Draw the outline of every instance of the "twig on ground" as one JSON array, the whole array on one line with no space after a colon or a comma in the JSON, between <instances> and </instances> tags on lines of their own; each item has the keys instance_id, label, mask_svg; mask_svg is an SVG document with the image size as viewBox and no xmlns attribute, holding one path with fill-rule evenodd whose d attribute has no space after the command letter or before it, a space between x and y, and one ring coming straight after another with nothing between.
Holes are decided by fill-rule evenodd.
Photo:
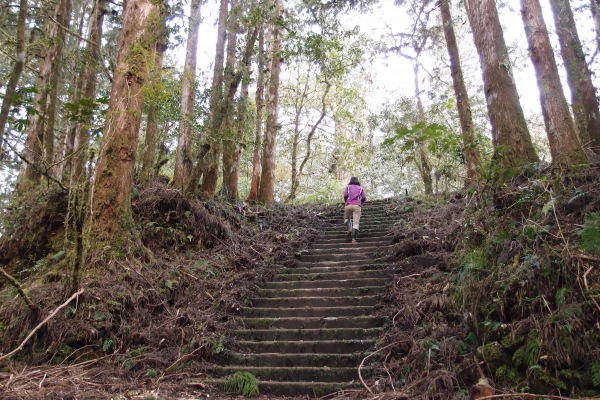
<instances>
[{"instance_id":1,"label":"twig on ground","mask_svg":"<svg viewBox=\"0 0 600 400\"><path fill-rule=\"evenodd\" d=\"M388 376L390 380L391 385L394 392L396 392L394 385L393 380L389 371L386 364L387 362L388 357L392 354L389 351L384 360L384 367Z\"/></svg>"},{"instance_id":2,"label":"twig on ground","mask_svg":"<svg viewBox=\"0 0 600 400\"><path fill-rule=\"evenodd\" d=\"M584 284L587 291L589 288L587 280L587 275L592 271L594 267L592 266L590 266L583 275ZM591 299L594 303L600 312L600 306L594 297L590 296Z\"/></svg>"},{"instance_id":3,"label":"twig on ground","mask_svg":"<svg viewBox=\"0 0 600 400\"><path fill-rule=\"evenodd\" d=\"M584 254L578 254L577 257L581 259L581 260L593 262L600 263L600 258L599 258Z\"/></svg>"},{"instance_id":4,"label":"twig on ground","mask_svg":"<svg viewBox=\"0 0 600 400\"><path fill-rule=\"evenodd\" d=\"M337 397L337 395L343 395L349 393L354 393L359 391L355 389L343 389L345 390L341 390L318 398L318 400L324 400L333 397Z\"/></svg>"},{"instance_id":5,"label":"twig on ground","mask_svg":"<svg viewBox=\"0 0 600 400\"><path fill-rule=\"evenodd\" d=\"M431 347L428 352L427 370L427 375L429 375L430 368L431 354Z\"/></svg>"},{"instance_id":6,"label":"twig on ground","mask_svg":"<svg viewBox=\"0 0 600 400\"><path fill-rule=\"evenodd\" d=\"M506 394L501 394L486 396L480 398L477 400L484 400L501 398L506 397L520 397L533 400L543 396L544 399L559 400L575 400L572 398L554 395L541 395L526 393L508 393ZM586 397L582 398L578 398L577 400L589 400L596 399L591 397Z\"/></svg>"},{"instance_id":7,"label":"twig on ground","mask_svg":"<svg viewBox=\"0 0 600 400\"><path fill-rule=\"evenodd\" d=\"M5 355L0 356L0 360L8 358L14 354L21 350L31 337L45 324L51 319L63 308L70 303L73 299L77 297L84 292L84 289L81 289L75 293L65 302L59 306L53 311L39 324L34 328L18 347L14 350Z\"/></svg>"},{"instance_id":8,"label":"twig on ground","mask_svg":"<svg viewBox=\"0 0 600 400\"><path fill-rule=\"evenodd\" d=\"M584 284L587 291L589 288L587 280L587 275L592 271L594 267L592 266L590 266L583 275Z\"/></svg>"},{"instance_id":9,"label":"twig on ground","mask_svg":"<svg viewBox=\"0 0 600 400\"><path fill-rule=\"evenodd\" d=\"M395 326L395 320L398 315L400 315L400 313L405 309L403 308L395 314L392 320L393 326Z\"/></svg>"},{"instance_id":10,"label":"twig on ground","mask_svg":"<svg viewBox=\"0 0 600 400\"><path fill-rule=\"evenodd\" d=\"M165 369L165 371L163 374L163 375L170 370L180 362L185 359L187 359L191 357L194 354L205 347L206 346L205 344L192 351L191 353L187 354L184 355L175 361L172 365Z\"/></svg>"},{"instance_id":11,"label":"twig on ground","mask_svg":"<svg viewBox=\"0 0 600 400\"><path fill-rule=\"evenodd\" d=\"M371 387L367 386L362 377L361 373L361 369L365 361L376 354L386 349L401 343L407 342L410 340L402 340L383 347L383 348L377 350L364 358L359 366L358 371L359 378L364 387L365 387L370 394L373 394L373 391L369 388Z\"/></svg>"},{"instance_id":12,"label":"twig on ground","mask_svg":"<svg viewBox=\"0 0 600 400\"><path fill-rule=\"evenodd\" d=\"M44 374L44 376L38 385L41 390L43 383L45 380L47 376L47 374Z\"/></svg>"},{"instance_id":13,"label":"twig on ground","mask_svg":"<svg viewBox=\"0 0 600 400\"><path fill-rule=\"evenodd\" d=\"M397 284L399 284L400 280L402 280L408 278L420 276L423 274L412 274L410 275L405 276L398 278L396 285Z\"/></svg>"}]
</instances>

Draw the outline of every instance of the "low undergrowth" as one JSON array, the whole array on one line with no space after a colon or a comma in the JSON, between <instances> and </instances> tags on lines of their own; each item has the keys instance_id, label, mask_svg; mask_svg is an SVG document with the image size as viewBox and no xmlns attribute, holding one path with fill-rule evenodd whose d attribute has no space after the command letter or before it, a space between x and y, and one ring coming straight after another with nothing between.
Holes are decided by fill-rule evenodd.
<instances>
[{"instance_id":1,"label":"low undergrowth","mask_svg":"<svg viewBox=\"0 0 600 400\"><path fill-rule=\"evenodd\" d=\"M316 236L317 207L264 207L188 198L158 182L148 188L136 187L133 193L132 210L139 237L153 261L145 263L127 253L112 253L105 263L85 267L80 286L86 291L41 328L23 350L8 360L0 360L0 397L7 398L42 398L66 398L86 387L89 398L106 398L107 393L123 393L144 386L162 385L175 393L183 390L177 385L183 377L203 375L206 363L216 361L228 345L228 332L237 326L236 319L244 307L250 292L280 269L293 263L293 254ZM5 231L0 242L0 252L6 270L20 281L27 294L43 312L36 316L25 304L13 286L2 282L0 288L0 351L3 355L15 348L41 319L66 299L68 290L70 235L63 226L67 209L66 194L45 189L16 203L3 220ZM87 385L84 376L94 373L95 385ZM61 386L66 369L71 380Z\"/></svg>"},{"instance_id":2,"label":"low undergrowth","mask_svg":"<svg viewBox=\"0 0 600 400\"><path fill-rule=\"evenodd\" d=\"M388 392L387 398L468 398L482 372L498 393L528 393L580 397L600 395L600 347L598 343L600 312L600 175L596 167L567 176L554 176L544 171L515 177L492 195L487 192L460 191L450 195L418 200L404 199L396 201L392 208L399 221L394 228L396 244L388 256L401 268L378 312L389 318L390 324L380 346L396 343L384 352L385 362L380 363L380 373L369 382L373 392Z\"/></svg>"}]
</instances>

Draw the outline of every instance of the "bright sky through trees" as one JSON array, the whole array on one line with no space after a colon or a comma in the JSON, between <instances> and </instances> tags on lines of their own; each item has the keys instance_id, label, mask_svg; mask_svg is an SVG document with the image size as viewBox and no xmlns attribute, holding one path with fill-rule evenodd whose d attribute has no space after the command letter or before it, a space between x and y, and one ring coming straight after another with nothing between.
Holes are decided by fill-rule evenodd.
<instances>
[{"instance_id":1,"label":"bright sky through trees","mask_svg":"<svg viewBox=\"0 0 600 400\"><path fill-rule=\"evenodd\" d=\"M527 53L527 44L520 15L519 0L498 1L498 6L507 44L510 48L514 75L523 108L528 118L539 119L541 115L539 95L533 68ZM414 92L412 67L409 61L393 53L376 55L373 61L371 73L373 81L369 109L374 112L386 101L394 99L401 95L411 96ZM372 7L369 13L350 12L341 16L343 24L347 29L359 25L361 33L365 34L375 41L389 42L389 35L398 33L410 26L412 22L393 1L383 0ZM217 2L211 0L202 6L202 22L199 35L198 71L208 72L212 68L216 39L216 20L218 13ZM467 78L476 82L478 87L471 86L470 91L477 91L482 83L478 59L470 34L462 35L459 46ZM576 11L579 33L586 48L586 54L594 54L594 39L593 24L589 11L584 6L588 4L582 0L574 0L573 7ZM548 2L542 1L544 16L553 44L557 61L563 61L558 52L558 42L554 32L554 22ZM181 44L171 52L178 66L182 66L185 55L185 44ZM429 52L423 55L423 63L426 68L432 67L435 61ZM468 23L463 16L454 16L460 18L456 24L463 33L468 29ZM561 65L559 71L563 80L563 88L569 96L564 70ZM427 90L429 76L423 76L423 89ZM592 65L592 71L599 70L599 62L595 59ZM542 137L546 134L542 130L535 133ZM600 83L595 79L596 86Z\"/></svg>"}]
</instances>

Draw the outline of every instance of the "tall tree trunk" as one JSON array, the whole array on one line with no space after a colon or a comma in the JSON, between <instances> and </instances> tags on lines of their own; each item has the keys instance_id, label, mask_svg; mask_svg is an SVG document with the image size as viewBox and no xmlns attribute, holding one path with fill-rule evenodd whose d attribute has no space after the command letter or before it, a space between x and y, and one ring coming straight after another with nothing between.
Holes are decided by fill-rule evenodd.
<instances>
[{"instance_id":1,"label":"tall tree trunk","mask_svg":"<svg viewBox=\"0 0 600 400\"><path fill-rule=\"evenodd\" d=\"M140 176L140 180L143 184L147 184L151 182L155 176L154 173L154 168L156 156L156 139L158 134L159 114L158 100L153 98L148 107L147 123L146 128L144 147L142 159L142 167ZM150 84L156 88L160 87L162 78L162 69L164 58L164 54L167 48L166 38L164 34L157 41L155 51L154 70L153 70ZM159 89L151 91L157 93Z\"/></svg>"},{"instance_id":2,"label":"tall tree trunk","mask_svg":"<svg viewBox=\"0 0 600 400\"><path fill-rule=\"evenodd\" d=\"M592 81L590 71L587 64L576 26L569 0L550 0L551 4L562 55L564 61L571 94L572 109L582 144L589 148L596 153L600 155L600 113L598 101Z\"/></svg>"},{"instance_id":3,"label":"tall tree trunk","mask_svg":"<svg viewBox=\"0 0 600 400\"><path fill-rule=\"evenodd\" d=\"M107 244L123 249L132 241L137 244L131 211L131 195L133 172L145 93L144 87L147 83L152 66L150 54L154 49L159 31L163 24L160 8L162 4L151 0L127 0L125 4L122 30L105 126L100 147L93 190L89 241L90 249L101 249Z\"/></svg>"},{"instance_id":4,"label":"tall tree trunk","mask_svg":"<svg viewBox=\"0 0 600 400\"><path fill-rule=\"evenodd\" d=\"M198 39L198 35L201 18L201 0L192 0L191 5L187 43L186 56L183 75L180 124L180 132L178 142L173 181L173 187L184 189L187 185L193 168L192 153L192 142L194 122L194 109L196 73Z\"/></svg>"},{"instance_id":5,"label":"tall tree trunk","mask_svg":"<svg viewBox=\"0 0 600 400\"><path fill-rule=\"evenodd\" d=\"M103 25L105 13L106 0L96 0L90 18L90 25L86 47L82 59L82 69L77 88L80 92L77 97L80 104L77 121L73 131L69 133L68 144L74 153L70 165L70 206L68 212L67 222L72 231L73 244L72 259L72 269L70 281L70 292L75 292L78 288L83 261L84 251L83 232L89 213L89 191L91 182L86 171L85 164L87 159L88 147L92 122L92 114L94 109L97 81L101 60L100 46L103 30Z\"/></svg>"},{"instance_id":6,"label":"tall tree trunk","mask_svg":"<svg viewBox=\"0 0 600 400\"><path fill-rule=\"evenodd\" d=\"M25 38L26 34L26 22L28 10L28 0L20 0L19 7L20 5L17 23L16 48L16 55L14 64L10 74L2 104L0 111L0 148L2 147L4 135L10 109L13 101L17 86L24 68L26 56Z\"/></svg>"},{"instance_id":7,"label":"tall tree trunk","mask_svg":"<svg viewBox=\"0 0 600 400\"><path fill-rule=\"evenodd\" d=\"M265 72L265 63L264 36L264 27L260 27L258 50L258 72L255 97L256 111L256 126L253 157L253 165L250 189L247 200L252 201L256 201L258 196L258 191L260 179L260 167L261 161L260 150L262 146L262 132L263 122L264 94Z\"/></svg>"},{"instance_id":8,"label":"tall tree trunk","mask_svg":"<svg viewBox=\"0 0 600 400\"><path fill-rule=\"evenodd\" d=\"M207 142L210 146L210 150L206 157L206 168L204 172L202 188L205 193L210 197L214 196L216 189L218 174L218 163L221 150L221 141L220 132L222 117L221 112L222 108L223 96L224 67L225 55L225 45L227 37L227 30L228 8L229 0L221 0L218 27L218 34L216 48L214 68L209 111L209 125Z\"/></svg>"},{"instance_id":9,"label":"tall tree trunk","mask_svg":"<svg viewBox=\"0 0 600 400\"><path fill-rule=\"evenodd\" d=\"M239 197L239 178L241 155L243 148L242 139L246 131L247 111L248 98L249 94L250 74L250 68L245 68L243 77L241 91L237 109L237 118L235 121L234 132L235 130L233 141L224 141L223 176L223 184L230 196L232 200L237 201ZM225 154L229 155L226 160Z\"/></svg>"},{"instance_id":10,"label":"tall tree trunk","mask_svg":"<svg viewBox=\"0 0 600 400\"><path fill-rule=\"evenodd\" d=\"M55 53L52 58L52 64L49 83L48 104L46 112L46 116L47 120L43 134L44 140L44 161L46 170L50 175L54 174L52 164L54 159L55 125L57 113L58 91L58 85L62 75L63 64L61 59L67 31L70 25L72 9L72 0L61 0L59 4L60 8L55 19L58 23L52 28L56 29L56 34L51 34L51 36L56 38L54 44L54 49Z\"/></svg>"},{"instance_id":11,"label":"tall tree trunk","mask_svg":"<svg viewBox=\"0 0 600 400\"><path fill-rule=\"evenodd\" d=\"M54 125L56 110L57 88L61 70L61 58L66 32L60 25L68 28L71 16L71 0L60 0L57 4L53 14L53 19L48 22L48 32L47 39L50 44L46 49L40 68L37 84L38 92L35 97L35 113L31 116L27 139L24 150L24 156L29 162L22 164L19 179L19 187L39 183L41 174L46 172L52 173L46 169L51 165L54 149Z\"/></svg>"},{"instance_id":12,"label":"tall tree trunk","mask_svg":"<svg viewBox=\"0 0 600 400\"><path fill-rule=\"evenodd\" d=\"M73 116L63 115L62 118L65 126L59 139L58 146L54 156L55 174L58 179L67 182L70 176L70 171L74 137L80 114L76 111ZM83 31L86 24L91 25L91 18L87 16L92 12L95 4L91 3L92 11L88 10L90 4L86 3L80 5L74 15L79 19L78 28L78 36L73 38L68 45L71 49L75 49L79 50L83 39ZM70 79L69 103L74 104L79 104L83 82L81 66L85 63L81 55L78 51L77 67Z\"/></svg>"},{"instance_id":13,"label":"tall tree trunk","mask_svg":"<svg viewBox=\"0 0 600 400\"><path fill-rule=\"evenodd\" d=\"M101 61L100 45L103 32L103 24L106 11L105 9L107 0L96 0L94 8L92 13L88 38L83 57L82 78L82 92L79 111L79 120L74 133L73 146L74 155L72 159L71 168L71 187L78 185L82 182L82 176L87 156L88 145L90 137L90 131L92 124L92 117L95 105L96 88L97 84L98 74L101 67Z\"/></svg>"},{"instance_id":14,"label":"tall tree trunk","mask_svg":"<svg viewBox=\"0 0 600 400\"><path fill-rule=\"evenodd\" d=\"M221 119L218 131L222 145L222 174L223 180L222 193L226 199L233 199L235 194L230 191L232 166L234 154L236 150L235 135L234 131L235 127L234 120L234 98L237 91L237 85L233 88L236 72L236 59L237 37L239 26L238 18L235 11L236 3L231 0L231 11L229 15L226 54L224 85L225 95L222 102L220 115ZM215 165L211 165L211 170L214 166ZM214 174L215 178L219 175ZM206 193L211 195L215 193Z\"/></svg>"},{"instance_id":15,"label":"tall tree trunk","mask_svg":"<svg viewBox=\"0 0 600 400\"><path fill-rule=\"evenodd\" d=\"M600 0L590 0L590 8L591 12L594 22L595 26L596 40L597 52L600 52Z\"/></svg>"},{"instance_id":16,"label":"tall tree trunk","mask_svg":"<svg viewBox=\"0 0 600 400\"><path fill-rule=\"evenodd\" d=\"M225 70L226 75L225 84L226 93L220 114L223 118L221 127L223 147L223 192L226 197L237 200L238 196L239 158L241 154L241 145L243 131L240 131L240 126L235 123L235 115L234 98L241 81L246 77L246 94L242 93L239 101L238 114L238 121L240 108L245 109L245 105L241 104L247 100L247 86L254 47L258 34L258 27L248 31L244 53L238 67L237 71L234 71L235 63L235 50L237 41L236 38L239 21L232 20L232 27L231 36L228 40L228 58Z\"/></svg>"},{"instance_id":17,"label":"tall tree trunk","mask_svg":"<svg viewBox=\"0 0 600 400\"><path fill-rule=\"evenodd\" d=\"M492 128L492 138L496 159L501 167L519 167L531 162L539 161L531 140L512 74L511 66L494 0L465 0L465 4L480 62L483 73L484 88L489 116Z\"/></svg>"},{"instance_id":18,"label":"tall tree trunk","mask_svg":"<svg viewBox=\"0 0 600 400\"><path fill-rule=\"evenodd\" d=\"M425 194L433 194L433 180L431 172L432 168L429 162L429 158L427 152L427 142L420 142L418 149L418 159L417 166L423 181ZM426 124L426 117L420 93L419 76L420 63L419 65L418 57L413 60L414 80L415 94L420 121Z\"/></svg>"},{"instance_id":19,"label":"tall tree trunk","mask_svg":"<svg viewBox=\"0 0 600 400\"><path fill-rule=\"evenodd\" d=\"M578 141L576 131L562 87L552 48L545 23L543 19L541 6L538 0L521 0L521 11L526 35L528 40L530 57L533 62L540 91L541 105L548 116L546 126L553 163L561 168L568 169L574 164L582 164L588 161L583 149Z\"/></svg>"},{"instance_id":20,"label":"tall tree trunk","mask_svg":"<svg viewBox=\"0 0 600 400\"><path fill-rule=\"evenodd\" d=\"M456 104L461 126L462 138L466 164L467 166L467 177L465 180L465 187L477 182L480 178L481 158L479 150L476 142L470 102L463 76L458 46L453 26L453 22L450 9L450 2L446 1L440 1L440 8L445 38L449 57L451 73L456 99Z\"/></svg>"},{"instance_id":21,"label":"tall tree trunk","mask_svg":"<svg viewBox=\"0 0 600 400\"><path fill-rule=\"evenodd\" d=\"M263 147L262 169L258 197L258 201L265 203L269 203L274 201L274 182L276 162L276 140L279 127L278 122L279 90L281 63L282 33L280 23L282 16L282 0L274 0L275 4L275 18L271 25L271 54L270 75L268 85L268 91L266 103L267 116L266 128Z\"/></svg>"}]
</instances>

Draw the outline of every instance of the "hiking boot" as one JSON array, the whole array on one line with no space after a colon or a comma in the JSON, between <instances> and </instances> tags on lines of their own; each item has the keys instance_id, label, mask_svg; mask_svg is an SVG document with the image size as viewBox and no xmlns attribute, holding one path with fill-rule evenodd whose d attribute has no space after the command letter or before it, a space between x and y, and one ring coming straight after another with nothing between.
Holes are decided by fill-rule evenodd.
<instances>
[{"instance_id":1,"label":"hiking boot","mask_svg":"<svg viewBox=\"0 0 600 400\"><path fill-rule=\"evenodd\" d=\"M357 241L358 229L353 229L352 232L352 243L357 243Z\"/></svg>"},{"instance_id":2,"label":"hiking boot","mask_svg":"<svg viewBox=\"0 0 600 400\"><path fill-rule=\"evenodd\" d=\"M348 220L346 223L346 225L348 229L347 234L347 238L350 238L352 234L352 224L353 226L352 220Z\"/></svg>"}]
</instances>

